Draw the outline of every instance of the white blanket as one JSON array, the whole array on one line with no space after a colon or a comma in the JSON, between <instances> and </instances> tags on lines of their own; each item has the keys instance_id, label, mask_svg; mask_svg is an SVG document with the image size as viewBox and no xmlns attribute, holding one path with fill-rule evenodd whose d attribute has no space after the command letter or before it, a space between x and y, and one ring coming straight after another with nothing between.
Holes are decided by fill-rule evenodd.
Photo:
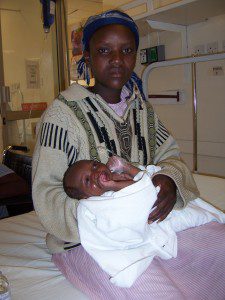
<instances>
[{"instance_id":1,"label":"white blanket","mask_svg":"<svg viewBox=\"0 0 225 300\"><path fill-rule=\"evenodd\" d=\"M158 190L154 186L151 180L151 175L155 171L154 167L149 166L146 172L139 173L138 177L143 176L140 180L118 192L107 193L100 197L91 197L88 199L80 200L77 212L79 230L81 243L85 249L95 260L101 267L106 272L110 275L110 281L116 285L122 287L130 287L134 282L147 268L155 256L159 256L163 259L168 259L177 256L177 241L176 232L192 227L201 225L211 221L217 221L225 224L225 214L205 202L199 198L188 204L186 208L180 211L172 211L164 221L148 225L147 221L153 205L157 198Z\"/></svg>"}]
</instances>

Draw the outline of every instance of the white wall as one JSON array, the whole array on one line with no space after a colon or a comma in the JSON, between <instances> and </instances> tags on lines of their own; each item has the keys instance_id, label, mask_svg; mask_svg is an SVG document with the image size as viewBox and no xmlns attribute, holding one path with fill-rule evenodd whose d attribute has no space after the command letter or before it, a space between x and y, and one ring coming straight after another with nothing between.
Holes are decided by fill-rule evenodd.
<instances>
[{"instance_id":1,"label":"white wall","mask_svg":"<svg viewBox=\"0 0 225 300\"><path fill-rule=\"evenodd\" d=\"M198 171L200 172L216 174L221 176L225 176L225 98L225 61L217 61L197 64L198 121ZM192 164L193 124L192 120L193 116L192 111L192 95L191 72L185 71L184 67L173 67L163 68L156 70L150 75L149 86L149 93L155 93L171 89L181 89L185 91L184 102L179 104L163 105L154 105L155 109L163 122L172 133L178 142L182 151L182 156L192 169ZM195 46L201 44L205 45L211 42L218 41L219 51L222 51L222 43L225 39L224 29L225 27L225 15L221 15L210 19L205 22L194 25L188 27L188 47L189 55L193 54ZM140 49L157 45L159 39L161 44L165 44L166 50L166 59L181 57L181 38L179 33L160 32L159 34L153 33L148 36L141 38ZM220 76L213 76L212 68L216 66L222 66L224 73ZM141 75L143 68L138 61L136 71Z\"/></svg>"},{"instance_id":2,"label":"white wall","mask_svg":"<svg viewBox=\"0 0 225 300\"><path fill-rule=\"evenodd\" d=\"M55 97L54 71L53 66L53 54L52 41L54 38L52 32L45 35L43 29L41 15L41 5L40 1L34 0L9 0L11 1L1 0L1 20L2 41L3 53L4 71L5 85L10 86L12 92L13 85L19 84L19 88L14 90L11 96L11 101L10 105L13 110L21 110L22 94L24 102L45 102L50 103ZM40 87L33 89L27 87L25 62L28 60L38 60L40 69ZM11 128L9 135L14 137L13 143L22 141L22 120L18 124L20 135L18 137L18 131ZM37 121L33 119L26 122L25 126L28 134L31 134L31 130L30 123ZM4 10L5 9L13 9L19 11L14 11Z\"/></svg>"}]
</instances>

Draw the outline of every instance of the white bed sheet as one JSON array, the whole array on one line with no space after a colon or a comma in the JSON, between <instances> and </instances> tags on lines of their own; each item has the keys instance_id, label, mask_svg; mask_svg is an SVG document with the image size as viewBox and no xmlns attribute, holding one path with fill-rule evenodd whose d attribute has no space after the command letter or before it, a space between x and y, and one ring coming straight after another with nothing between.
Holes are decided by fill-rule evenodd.
<instances>
[{"instance_id":1,"label":"white bed sheet","mask_svg":"<svg viewBox=\"0 0 225 300\"><path fill-rule=\"evenodd\" d=\"M87 296L71 285L51 261L51 256L48 251L45 242L45 232L34 211L30 213L6 219L0 221L0 269L7 277L11 286L12 300L38 300L43 299L70 300L74 299L79 300L88 300ZM201 193L201 197L205 200L211 203L220 209L225 210L225 179L214 177L194 174L197 185Z\"/></svg>"},{"instance_id":2,"label":"white bed sheet","mask_svg":"<svg viewBox=\"0 0 225 300\"><path fill-rule=\"evenodd\" d=\"M213 205L218 208L224 211L225 213L225 179L213 176L204 175L198 174L193 174L196 183L201 195L201 198L205 200Z\"/></svg>"},{"instance_id":3,"label":"white bed sheet","mask_svg":"<svg viewBox=\"0 0 225 300\"><path fill-rule=\"evenodd\" d=\"M0 269L2 272L9 280L12 297L13 300L39 300L43 299L70 300L86 300L89 298L70 284L56 267L51 260L51 256L48 251L45 242L45 236L46 234L34 211L26 214L6 219L0 221Z\"/></svg>"}]
</instances>

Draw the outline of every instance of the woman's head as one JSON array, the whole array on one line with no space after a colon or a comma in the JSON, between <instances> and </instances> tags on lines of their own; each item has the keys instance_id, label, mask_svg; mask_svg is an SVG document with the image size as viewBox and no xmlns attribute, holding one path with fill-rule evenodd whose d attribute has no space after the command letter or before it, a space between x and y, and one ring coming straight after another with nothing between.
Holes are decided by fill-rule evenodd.
<instances>
[{"instance_id":1,"label":"woman's head","mask_svg":"<svg viewBox=\"0 0 225 300\"><path fill-rule=\"evenodd\" d=\"M98 75L103 76L105 82L101 83L107 87L109 82L104 75L107 70L103 70L104 62L104 58L96 64L95 56L96 46L96 40L102 43L100 51L108 51L104 45L109 39L109 34L113 32L115 38L116 35L119 40L129 40L127 46L121 43L117 49L117 57L115 60L115 50L114 53L114 61L122 58L126 57L125 64L120 63L121 68L125 68L126 75L123 78L119 84L119 80L114 80L113 88L117 88L121 89L121 84L127 84L129 90L132 92L134 81L138 87L141 85L139 78L132 72L135 66L137 49L139 45L139 35L138 28L133 19L123 12L116 10L111 10L98 15L90 17L85 24L83 32L83 48L85 56L85 61L83 58L78 64L78 73L81 74L87 75L85 71L86 70L84 62L91 67L93 74L98 83ZM126 56L118 56L119 51L122 53L131 51L133 53ZM107 36L107 40L103 40L103 35ZM115 73L120 71L118 67ZM88 75L84 77L88 80ZM117 81L116 87L114 84ZM139 88L142 92L142 87ZM100 76L99 80L102 80ZM114 46L116 45L113 41Z\"/></svg>"},{"instance_id":2,"label":"woman's head","mask_svg":"<svg viewBox=\"0 0 225 300\"><path fill-rule=\"evenodd\" d=\"M95 81L95 86L98 90L103 89L121 90L123 87L131 77L136 61L136 44L133 32L126 26L118 24L113 24L111 25L106 25L98 29L91 37L89 43L89 50L84 52L86 62L91 68Z\"/></svg>"}]
</instances>

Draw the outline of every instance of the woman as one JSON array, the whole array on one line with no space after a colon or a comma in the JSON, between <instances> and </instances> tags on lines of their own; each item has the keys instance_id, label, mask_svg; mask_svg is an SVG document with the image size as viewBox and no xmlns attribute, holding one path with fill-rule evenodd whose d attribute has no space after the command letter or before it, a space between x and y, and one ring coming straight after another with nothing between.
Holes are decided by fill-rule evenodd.
<instances>
[{"instance_id":1,"label":"woman","mask_svg":"<svg viewBox=\"0 0 225 300\"><path fill-rule=\"evenodd\" d=\"M198 191L190 172L184 163L180 160L178 147L175 141L162 124L148 102L144 99L140 79L133 73L139 42L139 36L137 27L132 19L127 15L119 11L113 10L96 16L89 18L84 27L83 40L84 57L80 65L88 80L88 68L90 68L95 79L95 85L86 89L76 84L69 87L66 91L62 92L43 115L33 158L33 198L36 211L48 234L47 239L47 244L51 253L63 252L76 246L79 242L76 218L77 201L68 197L63 190L63 176L68 166L77 160L86 159L94 159L107 163L109 153L117 154L131 162L144 165L151 164L159 165L162 169L153 176L153 184L161 187L155 204L156 208L149 216L149 222L164 220L174 206L178 208L185 206L187 202L198 196Z\"/></svg>"}]
</instances>

